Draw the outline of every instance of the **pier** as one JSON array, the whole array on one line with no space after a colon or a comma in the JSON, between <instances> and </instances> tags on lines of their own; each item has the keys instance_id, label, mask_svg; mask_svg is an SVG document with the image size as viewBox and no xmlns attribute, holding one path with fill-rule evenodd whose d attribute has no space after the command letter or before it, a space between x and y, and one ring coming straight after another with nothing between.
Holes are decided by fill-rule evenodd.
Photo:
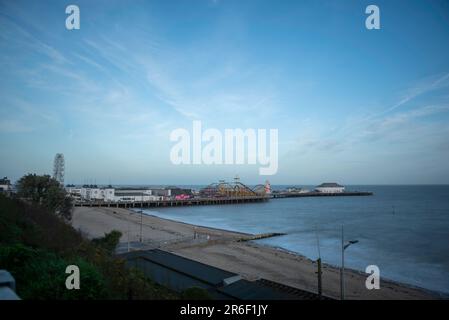
<instances>
[{"instance_id":1,"label":"pier","mask_svg":"<svg viewBox=\"0 0 449 320\"><path fill-rule=\"evenodd\" d=\"M280 198L301 197L327 197L348 196L369 196L373 195L373 192L357 192L359 191L349 192L351 191L345 192L328 193L313 191L309 191L311 192L294 193L286 192L274 193L272 194L272 198Z\"/></svg>"},{"instance_id":2,"label":"pier","mask_svg":"<svg viewBox=\"0 0 449 320\"><path fill-rule=\"evenodd\" d=\"M197 198L185 199L152 200L148 201L123 201L115 202L92 200L75 201L73 206L82 207L105 207L128 208L141 208L164 207L190 206L211 205L239 204L248 203L264 202L270 199L274 199L298 197L330 197L353 196L370 196L374 194L371 192L353 192L331 193L324 193L312 191L313 192L296 193L282 192L269 195L250 196L232 197Z\"/></svg>"},{"instance_id":3,"label":"pier","mask_svg":"<svg viewBox=\"0 0 449 320\"><path fill-rule=\"evenodd\" d=\"M167 207L186 206L209 205L239 204L245 203L266 202L272 197L264 195L258 196L225 197L207 198L198 198L175 200L177 199L145 201L122 201L118 202L96 201L75 201L74 206L99 207L133 208Z\"/></svg>"}]
</instances>

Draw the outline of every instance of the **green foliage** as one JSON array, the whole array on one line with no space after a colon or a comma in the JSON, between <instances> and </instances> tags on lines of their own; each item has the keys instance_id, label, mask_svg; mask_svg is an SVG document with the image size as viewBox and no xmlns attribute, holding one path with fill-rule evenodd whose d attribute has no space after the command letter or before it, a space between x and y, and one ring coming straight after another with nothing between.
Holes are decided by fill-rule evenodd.
<instances>
[{"instance_id":1,"label":"green foliage","mask_svg":"<svg viewBox=\"0 0 449 320\"><path fill-rule=\"evenodd\" d=\"M18 208L14 202L2 195L0 195L0 243L13 243L20 239L22 233L21 222L19 216Z\"/></svg>"},{"instance_id":2,"label":"green foliage","mask_svg":"<svg viewBox=\"0 0 449 320\"><path fill-rule=\"evenodd\" d=\"M0 195L0 243L6 244L21 243L29 246L49 249L53 251L62 253L73 251L83 241L81 235L77 232L69 225L61 221L62 220L44 208L34 205L29 205L16 199L11 199Z\"/></svg>"},{"instance_id":3,"label":"green foliage","mask_svg":"<svg viewBox=\"0 0 449 320\"><path fill-rule=\"evenodd\" d=\"M122 235L121 231L114 230L110 232L105 234L105 236L101 238L97 238L92 240L93 243L107 251L108 253L113 254L117 246Z\"/></svg>"},{"instance_id":4,"label":"green foliage","mask_svg":"<svg viewBox=\"0 0 449 320\"><path fill-rule=\"evenodd\" d=\"M212 298L208 291L202 288L198 287L192 287L185 290L181 293L181 298L185 300L211 300Z\"/></svg>"},{"instance_id":5,"label":"green foliage","mask_svg":"<svg viewBox=\"0 0 449 320\"><path fill-rule=\"evenodd\" d=\"M0 269L7 269L15 278L17 282L17 294L24 299L173 299L178 297L175 293L146 279L141 272L126 268L125 261L114 257L112 253L121 235L119 231L112 231L104 237L93 242L83 239L79 233L69 225L52 213L40 206L32 205L0 195ZM80 290L66 290L65 281L68 275L64 271L69 264L77 265L80 270Z\"/></svg>"},{"instance_id":6,"label":"green foliage","mask_svg":"<svg viewBox=\"0 0 449 320\"><path fill-rule=\"evenodd\" d=\"M71 199L67 196L63 186L60 185L59 182L47 175L40 176L35 174L29 174L22 177L17 183L17 188L19 197L28 199L35 203L37 203L46 208L56 213L65 219L70 220L71 218L71 212L72 204Z\"/></svg>"},{"instance_id":7,"label":"green foliage","mask_svg":"<svg viewBox=\"0 0 449 320\"><path fill-rule=\"evenodd\" d=\"M35 249L19 244L2 247L0 249L0 266L10 271L16 280L17 286L17 291L22 299L38 299L43 300L54 299L98 299L106 297L105 282L102 275L99 272L92 264L80 258L70 260L64 259L51 252L45 250ZM76 265L80 270L80 281L81 285L79 290L67 290L65 286L65 280L68 275L65 272L67 265Z\"/></svg>"}]
</instances>

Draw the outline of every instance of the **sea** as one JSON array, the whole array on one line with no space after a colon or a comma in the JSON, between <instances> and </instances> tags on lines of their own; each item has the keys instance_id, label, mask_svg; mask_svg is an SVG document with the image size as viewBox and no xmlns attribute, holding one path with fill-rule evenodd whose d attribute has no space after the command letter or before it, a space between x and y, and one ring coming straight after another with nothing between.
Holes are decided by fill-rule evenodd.
<instances>
[{"instance_id":1,"label":"sea","mask_svg":"<svg viewBox=\"0 0 449 320\"><path fill-rule=\"evenodd\" d=\"M359 241L345 250L345 267L365 272L367 266L375 265L379 268L381 277L443 293L449 295L449 185L378 186L347 186L346 191L373 191L373 196L311 197L272 199L267 202L230 205L171 207L143 210L148 214L192 224L254 234L273 232L286 234L281 236L257 240L257 243L280 248L294 252L315 260L320 256L323 262L336 266L341 266L341 241L343 233L345 242L353 240ZM283 189L288 186L271 186L275 189ZM314 186L300 186L312 190Z\"/></svg>"}]
</instances>

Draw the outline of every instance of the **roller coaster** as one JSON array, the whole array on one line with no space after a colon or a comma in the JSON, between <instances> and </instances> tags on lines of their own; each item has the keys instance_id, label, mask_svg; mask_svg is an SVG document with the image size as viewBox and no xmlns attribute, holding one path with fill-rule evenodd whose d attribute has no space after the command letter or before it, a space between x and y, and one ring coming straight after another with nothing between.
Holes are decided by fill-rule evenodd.
<instances>
[{"instance_id":1,"label":"roller coaster","mask_svg":"<svg viewBox=\"0 0 449 320\"><path fill-rule=\"evenodd\" d=\"M200 190L200 195L207 198L234 197L252 197L250 196L258 197L268 195L270 192L270 186L268 182L264 185L260 184L253 187L252 188L244 184L243 184L237 176L231 184L221 179L218 183L213 183L204 188Z\"/></svg>"}]
</instances>

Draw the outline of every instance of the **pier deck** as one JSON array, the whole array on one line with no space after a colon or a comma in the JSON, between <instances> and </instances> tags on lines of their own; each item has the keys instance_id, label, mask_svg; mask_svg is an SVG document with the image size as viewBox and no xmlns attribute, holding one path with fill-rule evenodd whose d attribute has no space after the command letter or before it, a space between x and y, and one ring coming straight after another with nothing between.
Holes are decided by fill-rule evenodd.
<instances>
[{"instance_id":1,"label":"pier deck","mask_svg":"<svg viewBox=\"0 0 449 320\"><path fill-rule=\"evenodd\" d=\"M359 191L351 192L331 193L327 193L311 191L312 192L296 193L292 193L286 192L276 193L272 194L272 198L279 198L300 197L326 197L345 196L370 196L374 194L371 192L357 192Z\"/></svg>"},{"instance_id":2,"label":"pier deck","mask_svg":"<svg viewBox=\"0 0 449 320\"><path fill-rule=\"evenodd\" d=\"M146 201L126 201L116 202L94 201L78 201L74 203L75 206L82 207L106 207L129 208L139 208L162 207L188 206L207 205L239 204L246 203L263 202L273 198L308 197L324 197L347 196L369 196L374 194L371 192L354 192L332 193L309 192L301 193L293 193L283 192L281 193L275 193L268 196L253 196L231 197L203 198L196 198L180 200L170 199L172 200Z\"/></svg>"},{"instance_id":3,"label":"pier deck","mask_svg":"<svg viewBox=\"0 0 449 320\"><path fill-rule=\"evenodd\" d=\"M98 207L106 207L129 208L161 207L187 206L202 205L212 205L235 204L262 202L267 201L272 197L266 196L243 196L241 197L231 197L209 198L197 198L181 200L174 200L146 201L127 201L115 202L93 201L79 201L74 203L75 206Z\"/></svg>"}]
</instances>

